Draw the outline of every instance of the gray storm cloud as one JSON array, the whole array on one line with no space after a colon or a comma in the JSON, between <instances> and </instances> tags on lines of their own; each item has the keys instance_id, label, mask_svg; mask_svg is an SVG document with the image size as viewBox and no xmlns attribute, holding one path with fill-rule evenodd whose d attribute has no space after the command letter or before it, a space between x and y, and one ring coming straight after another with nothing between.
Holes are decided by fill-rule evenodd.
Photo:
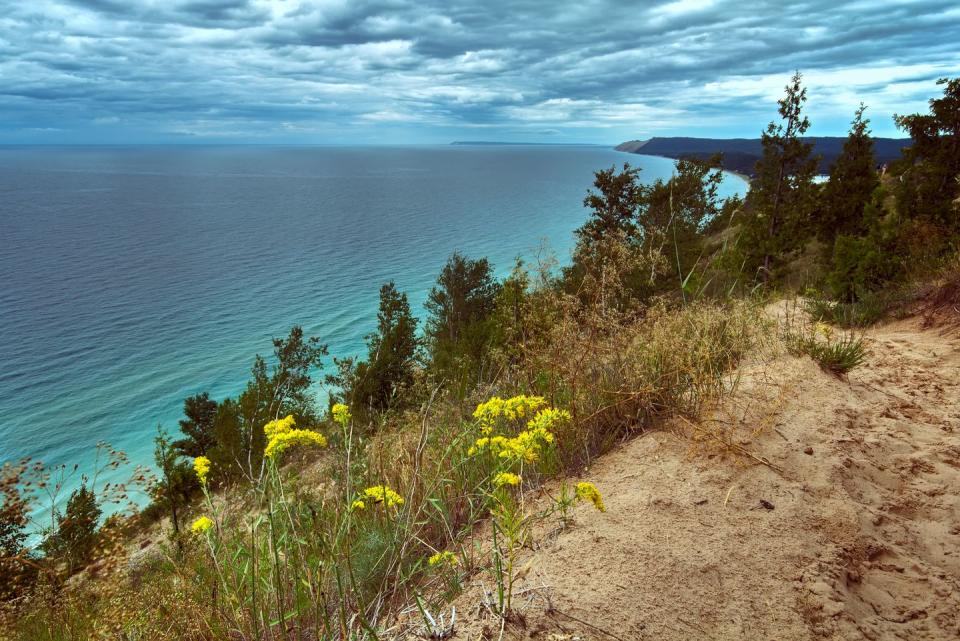
<instances>
[{"instance_id":1,"label":"gray storm cloud","mask_svg":"<svg viewBox=\"0 0 960 641\"><path fill-rule=\"evenodd\" d=\"M796 68L806 72L815 134L841 134L859 100L868 103L877 134L894 134L890 114L923 108L927 99L936 93L935 79L960 72L960 8L953 2L790 3L686 1L656 2L451 0L446 2L291 0L23 0L8 6L0 19L0 142L443 142L458 138L613 142L630 137L671 134L754 136L775 113L775 102L789 74Z\"/></svg>"}]
</instances>

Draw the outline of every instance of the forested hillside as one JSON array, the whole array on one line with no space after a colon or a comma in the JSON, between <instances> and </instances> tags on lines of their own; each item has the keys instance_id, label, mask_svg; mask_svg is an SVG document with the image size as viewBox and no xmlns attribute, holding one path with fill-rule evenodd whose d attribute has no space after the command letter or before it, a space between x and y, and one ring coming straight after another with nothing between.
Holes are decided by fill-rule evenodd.
<instances>
[{"instance_id":1,"label":"forested hillside","mask_svg":"<svg viewBox=\"0 0 960 641\"><path fill-rule=\"evenodd\" d=\"M644 141L638 140L625 142L617 146L617 150L633 153L661 156L675 159L694 158L705 160L718 153L723 157L723 168L753 177L755 173L755 165L763 153L762 139L724 139L681 137L655 137ZM841 154L846 139L842 137L803 137L802 142L813 145L813 153L820 158L817 167L818 174L827 174L830 167ZM910 138L872 138L874 149L874 160L881 165L888 164L902 158L903 148L911 146Z\"/></svg>"}]
</instances>

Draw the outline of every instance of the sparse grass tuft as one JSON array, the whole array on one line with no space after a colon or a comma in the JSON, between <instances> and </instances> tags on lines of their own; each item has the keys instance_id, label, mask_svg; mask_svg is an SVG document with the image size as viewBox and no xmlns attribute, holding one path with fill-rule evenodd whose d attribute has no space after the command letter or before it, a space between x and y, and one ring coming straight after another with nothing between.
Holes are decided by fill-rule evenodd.
<instances>
[{"instance_id":1,"label":"sparse grass tuft","mask_svg":"<svg viewBox=\"0 0 960 641\"><path fill-rule=\"evenodd\" d=\"M831 301L819 295L812 296L805 301L804 309L814 321L818 321L845 328L861 328L868 327L882 320L891 302L884 295L877 293L872 293L863 296L859 301L848 303Z\"/></svg>"},{"instance_id":2,"label":"sparse grass tuft","mask_svg":"<svg viewBox=\"0 0 960 641\"><path fill-rule=\"evenodd\" d=\"M789 317L783 331L783 339L789 351L796 355L807 355L819 364L822 369L838 376L844 375L865 362L867 352L863 336L851 332L839 331L820 321L813 323Z\"/></svg>"}]
</instances>

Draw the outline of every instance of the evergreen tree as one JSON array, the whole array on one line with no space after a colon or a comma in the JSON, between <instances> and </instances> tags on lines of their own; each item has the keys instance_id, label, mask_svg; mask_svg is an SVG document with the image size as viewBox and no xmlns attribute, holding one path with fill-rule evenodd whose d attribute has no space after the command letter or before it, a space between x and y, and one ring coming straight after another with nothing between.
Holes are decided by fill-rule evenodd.
<instances>
[{"instance_id":1,"label":"evergreen tree","mask_svg":"<svg viewBox=\"0 0 960 641\"><path fill-rule=\"evenodd\" d=\"M173 446L168 433L158 426L158 433L155 439L154 459L160 474L152 489L153 501L162 508L170 512L172 526L176 536L180 533L181 518L183 511L189 503L193 494L199 487L192 465L182 458L180 454ZM177 537L178 546L182 545L181 540Z\"/></svg>"},{"instance_id":2,"label":"evergreen tree","mask_svg":"<svg viewBox=\"0 0 960 641\"><path fill-rule=\"evenodd\" d=\"M455 252L448 260L441 272L436 285L429 294L425 305L430 315L425 329L431 359L435 369L445 375L462 381L480 376L487 361L487 352L491 346L495 328L492 319L500 286L494 278L492 268L486 258L471 260Z\"/></svg>"},{"instance_id":3,"label":"evergreen tree","mask_svg":"<svg viewBox=\"0 0 960 641\"><path fill-rule=\"evenodd\" d=\"M406 294L398 291L392 281L381 286L377 330L366 337L368 353L366 361L355 363L353 359L333 359L341 373L327 377L328 382L341 388L343 398L359 412L366 408L381 411L397 407L403 403L405 395L413 384L419 341L416 336L417 319L412 315Z\"/></svg>"},{"instance_id":4,"label":"evergreen tree","mask_svg":"<svg viewBox=\"0 0 960 641\"><path fill-rule=\"evenodd\" d=\"M524 349L531 332L530 295L530 278L522 260L518 257L511 273L503 282L497 297L496 313L497 343L502 346L505 355L509 362L516 363L523 357Z\"/></svg>"},{"instance_id":5,"label":"evergreen tree","mask_svg":"<svg viewBox=\"0 0 960 641\"><path fill-rule=\"evenodd\" d=\"M619 174L614 166L609 169L595 172L594 187L596 191L591 190L585 198L583 206L591 210L591 218L575 232L578 241L591 242L600 241L608 235L617 232L628 238L634 238L637 233L637 211L645 200L646 193L645 187L639 180L640 169L632 167L625 162Z\"/></svg>"},{"instance_id":6,"label":"evergreen tree","mask_svg":"<svg viewBox=\"0 0 960 641\"><path fill-rule=\"evenodd\" d=\"M32 581L36 574L29 562L30 552L26 547L29 503L29 493L23 489L23 476L27 469L26 461L16 465L7 463L0 468L0 532L0 602L4 602L22 593Z\"/></svg>"},{"instance_id":7,"label":"evergreen tree","mask_svg":"<svg viewBox=\"0 0 960 641\"><path fill-rule=\"evenodd\" d=\"M223 402L214 419L212 430L217 442L211 457L216 462L221 473L231 474L224 466L228 466L252 479L257 478L262 472L263 454L266 444L263 426L272 419L293 414L299 424L308 424L319 420L310 387L312 383L311 372L321 366L322 357L327 354L327 346L320 343L317 337L305 337L302 327L294 326L286 339L274 338L274 365L270 369L262 356L256 354L247 386L237 399L224 408L228 401Z\"/></svg>"},{"instance_id":8,"label":"evergreen tree","mask_svg":"<svg viewBox=\"0 0 960 641\"><path fill-rule=\"evenodd\" d=\"M231 480L243 471L249 469L247 440L243 432L239 404L236 400L228 398L218 404L217 413L214 420L212 429L216 444L209 453L218 480Z\"/></svg>"},{"instance_id":9,"label":"evergreen tree","mask_svg":"<svg viewBox=\"0 0 960 641\"><path fill-rule=\"evenodd\" d=\"M868 128L869 120L864 118L865 106L861 104L855 115L848 137L843 146L841 153L831 168L829 181L824 188L820 201L818 228L820 237L831 246L837 234L856 235L864 232L864 208L879 184L874 153L874 144Z\"/></svg>"},{"instance_id":10,"label":"evergreen tree","mask_svg":"<svg viewBox=\"0 0 960 641\"><path fill-rule=\"evenodd\" d=\"M896 115L895 120L898 127L906 131L912 139L912 145L905 150L905 170L897 197L899 213L906 217L929 221L952 233L960 232L960 217L955 206L955 201L960 195L960 100L960 78L947 79L942 77L937 84L944 86L943 96L930 101L930 114Z\"/></svg>"},{"instance_id":11,"label":"evergreen tree","mask_svg":"<svg viewBox=\"0 0 960 641\"><path fill-rule=\"evenodd\" d=\"M217 413L217 401L210 399L208 392L198 394L184 399L184 414L187 419L179 421L180 429L186 438L175 441L172 446L185 456L194 457L205 455L215 445L214 424Z\"/></svg>"},{"instance_id":12,"label":"evergreen tree","mask_svg":"<svg viewBox=\"0 0 960 641\"><path fill-rule=\"evenodd\" d=\"M379 409L385 409L399 399L404 391L409 389L413 383L415 359L419 345L416 335L417 320L411 313L406 294L398 292L392 280L381 287L378 317L378 331L367 338L369 371L367 379L373 383L368 393L373 405Z\"/></svg>"},{"instance_id":13,"label":"evergreen tree","mask_svg":"<svg viewBox=\"0 0 960 641\"><path fill-rule=\"evenodd\" d=\"M747 201L750 214L745 229L747 242L755 267L762 272L763 281L771 279L777 266L792 251L801 246L808 236L810 218L813 205L814 187L813 183L818 161L812 154L813 144L804 142L801 138L811 124L801 110L806 99L806 90L802 85L802 75L797 71L785 89L785 95L778 103L782 123L771 122L762 134L763 155L756 165L756 177L751 186Z\"/></svg>"},{"instance_id":14,"label":"evergreen tree","mask_svg":"<svg viewBox=\"0 0 960 641\"><path fill-rule=\"evenodd\" d=\"M618 173L616 166L595 172L594 184L582 203L592 211L587 221L575 231L576 241L572 264L563 268L561 284L566 292L577 297L585 308L601 304L619 309L628 307L638 291L643 290L650 278L640 266L640 230L637 225L638 209L645 203L647 188L639 180L640 169L625 163Z\"/></svg>"},{"instance_id":15,"label":"evergreen tree","mask_svg":"<svg viewBox=\"0 0 960 641\"><path fill-rule=\"evenodd\" d=\"M641 233L643 252L648 255L658 251L670 265L655 281L655 290L674 290L682 287L700 256L702 248L702 231L706 224L720 213L722 205L717 193L723 178L720 168L721 158L717 155L706 161L692 158L678 160L674 175L667 181L659 179L646 190L643 203L639 210L637 223Z\"/></svg>"},{"instance_id":16,"label":"evergreen tree","mask_svg":"<svg viewBox=\"0 0 960 641\"><path fill-rule=\"evenodd\" d=\"M68 576L89 562L97 539L97 527L101 513L95 494L85 483L70 495L64 514L57 517L57 530L43 542L42 547L48 557L66 562Z\"/></svg>"},{"instance_id":17,"label":"evergreen tree","mask_svg":"<svg viewBox=\"0 0 960 641\"><path fill-rule=\"evenodd\" d=\"M682 287L700 255L703 227L721 212L722 204L716 195L723 176L719 168L721 157L717 155L707 160L688 158L677 161L675 174L667 181L659 179L649 186L639 183L639 171L626 164L620 174L613 168L597 172L594 187L583 203L592 210L590 219L576 232L577 240L573 264L564 270L563 284L565 289L588 304L597 292L589 291L616 281L621 285L613 295L604 297L605 302L621 310L660 291Z\"/></svg>"}]
</instances>

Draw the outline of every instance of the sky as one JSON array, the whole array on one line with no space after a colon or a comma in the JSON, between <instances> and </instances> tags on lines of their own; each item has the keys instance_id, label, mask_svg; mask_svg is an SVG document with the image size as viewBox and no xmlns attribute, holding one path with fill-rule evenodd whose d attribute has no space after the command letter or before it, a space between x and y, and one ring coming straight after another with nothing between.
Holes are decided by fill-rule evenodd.
<instances>
[{"instance_id":1,"label":"sky","mask_svg":"<svg viewBox=\"0 0 960 641\"><path fill-rule=\"evenodd\" d=\"M843 135L859 102L866 102L875 136L899 136L891 115L926 111L928 100L941 92L935 79L960 74L960 4L956 0L755 2L708 0L634 2L617 0L0 0L0 144L133 143L440 144L458 140L611 144L654 136L755 137L776 114L776 102L794 69L804 73L812 135Z\"/></svg>"}]
</instances>

